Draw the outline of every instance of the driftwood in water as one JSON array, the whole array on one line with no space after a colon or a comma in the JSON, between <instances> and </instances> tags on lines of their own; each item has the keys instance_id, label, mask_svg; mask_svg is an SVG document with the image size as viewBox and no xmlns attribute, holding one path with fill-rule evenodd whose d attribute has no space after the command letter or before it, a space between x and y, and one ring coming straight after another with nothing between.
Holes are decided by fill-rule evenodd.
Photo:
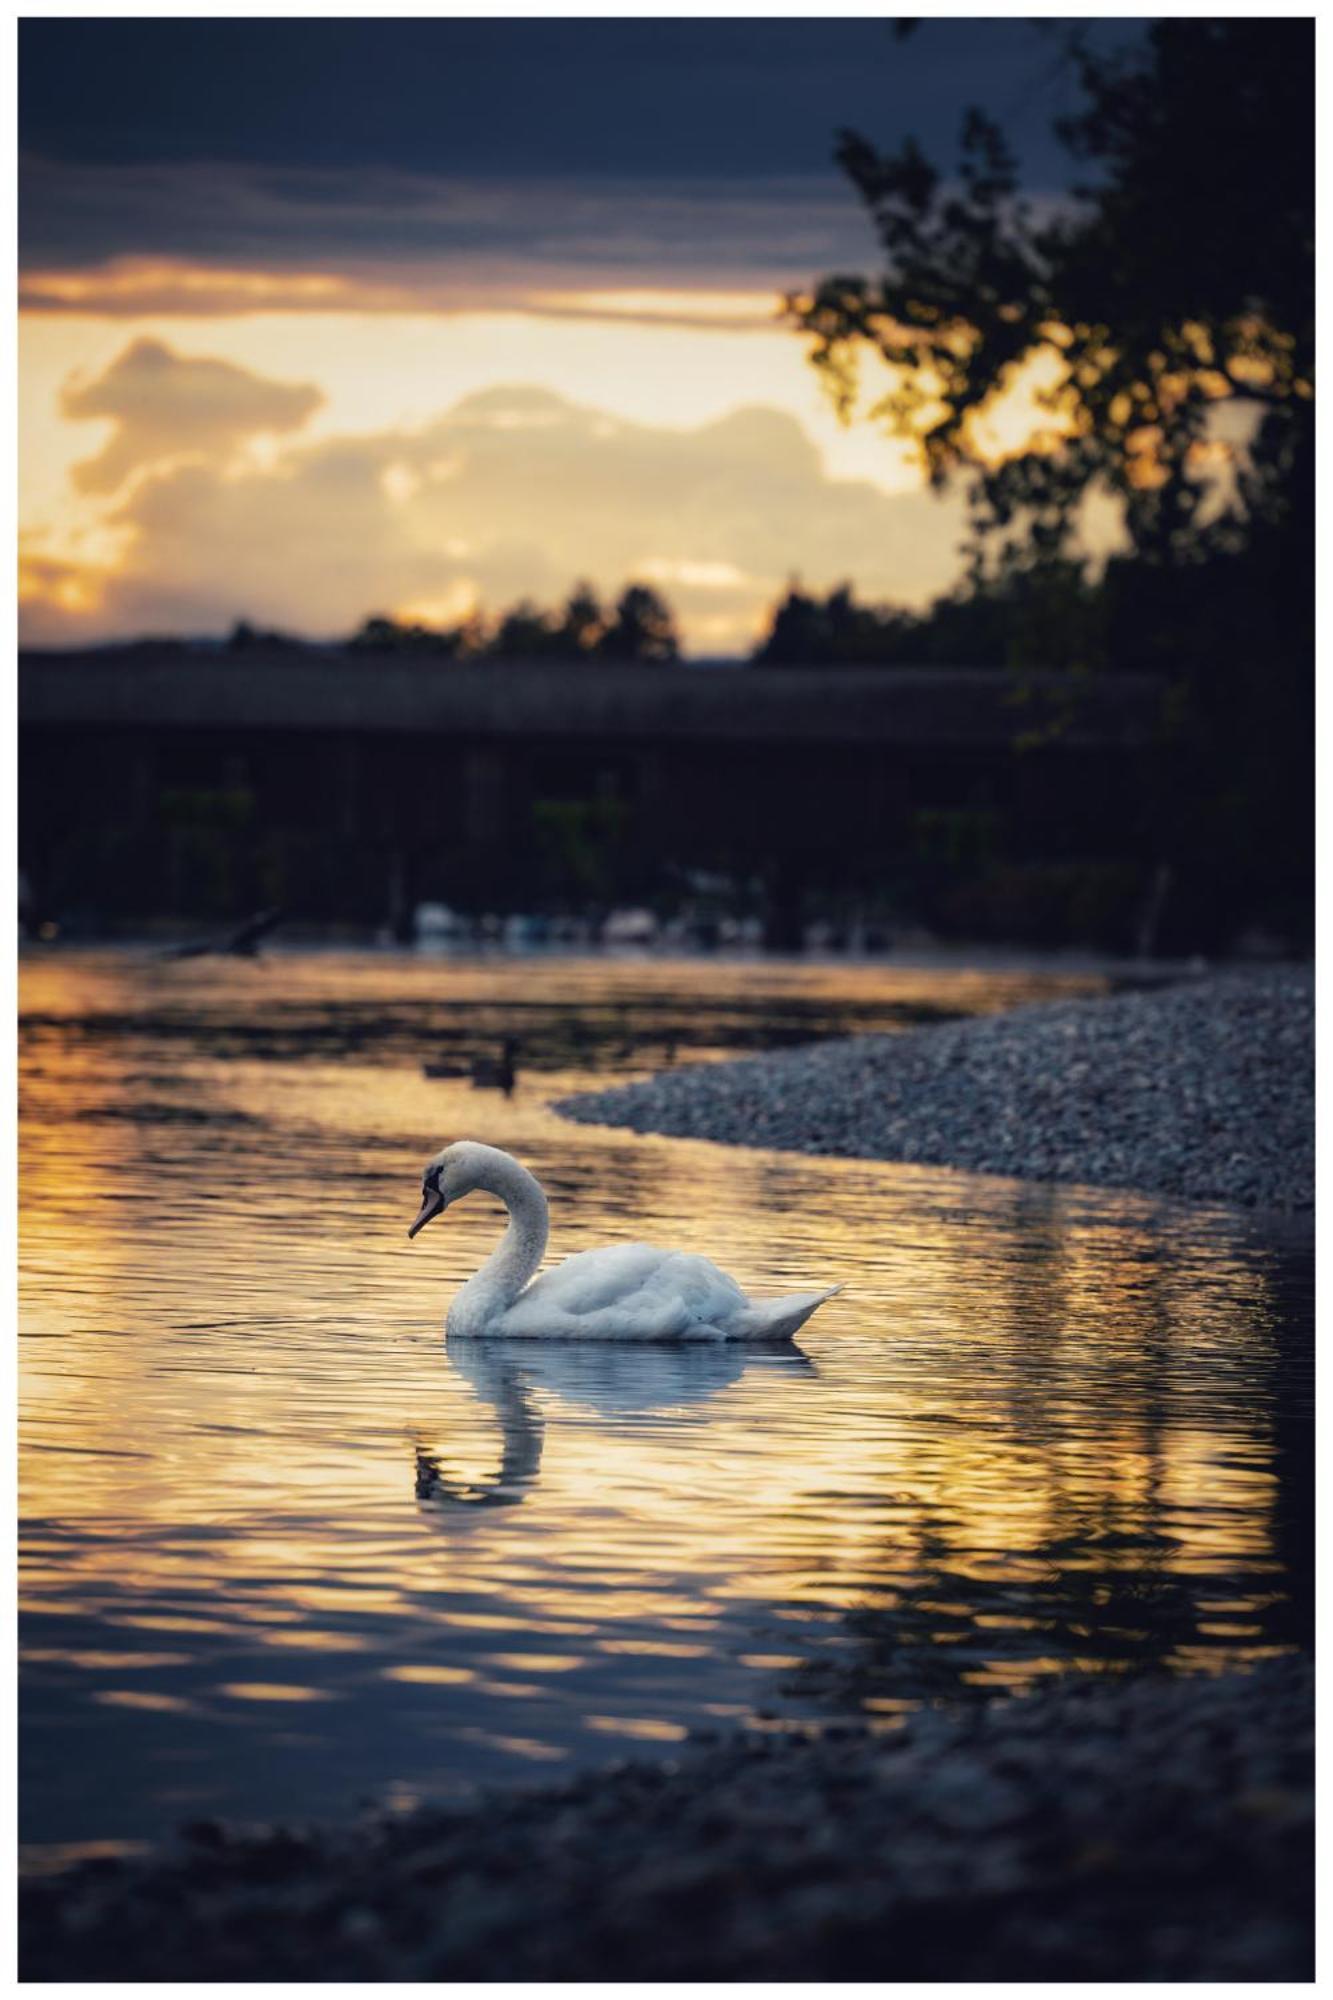
<instances>
[{"instance_id":1,"label":"driftwood in water","mask_svg":"<svg viewBox=\"0 0 1333 2000\"><path fill-rule=\"evenodd\" d=\"M275 909L260 911L240 927L225 936L191 942L168 949L163 955L166 959L181 960L210 955L228 955L242 957L257 957L260 942L273 931L282 919L282 911Z\"/></svg>"}]
</instances>

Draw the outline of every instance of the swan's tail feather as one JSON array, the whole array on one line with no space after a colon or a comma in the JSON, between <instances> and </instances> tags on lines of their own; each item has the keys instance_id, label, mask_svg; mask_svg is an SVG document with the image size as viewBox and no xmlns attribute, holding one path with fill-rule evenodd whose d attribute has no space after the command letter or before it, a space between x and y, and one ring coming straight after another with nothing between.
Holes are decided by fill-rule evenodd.
<instances>
[{"instance_id":1,"label":"swan's tail feather","mask_svg":"<svg viewBox=\"0 0 1333 2000\"><path fill-rule=\"evenodd\" d=\"M819 1306L844 1288L839 1284L814 1292L787 1295L769 1300L751 1300L744 1324L744 1337L779 1339L792 1336L811 1316Z\"/></svg>"}]
</instances>

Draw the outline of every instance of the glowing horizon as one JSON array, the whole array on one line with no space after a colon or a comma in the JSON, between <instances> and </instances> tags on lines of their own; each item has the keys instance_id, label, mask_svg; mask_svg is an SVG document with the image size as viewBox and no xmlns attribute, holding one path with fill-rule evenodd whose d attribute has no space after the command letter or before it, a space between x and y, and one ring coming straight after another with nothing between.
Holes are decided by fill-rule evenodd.
<instances>
[{"instance_id":1,"label":"glowing horizon","mask_svg":"<svg viewBox=\"0 0 1333 2000\"><path fill-rule=\"evenodd\" d=\"M773 292L635 287L534 294L530 305L448 311L328 310L314 288L301 309L174 313L28 311L21 315L22 444L20 473L21 637L26 644L89 644L141 635L219 632L241 617L330 639L374 613L433 620L500 611L524 597L554 604L585 576L606 596L636 579L654 584L671 599L689 652L747 652L793 574L818 591L849 581L863 598L921 609L956 579L961 505L929 495L916 448L865 421L842 424L825 397L800 338L779 325ZM994 449L1012 448L1033 423L1039 362L986 419ZM551 507L543 517L531 489L544 478Z\"/></svg>"},{"instance_id":2,"label":"glowing horizon","mask_svg":"<svg viewBox=\"0 0 1333 2000\"><path fill-rule=\"evenodd\" d=\"M237 617L334 638L373 613L475 601L497 615L521 597L553 604L585 577L605 595L640 577L669 593L688 651L745 653L793 575L820 592L848 582L863 600L921 609L962 576L963 498L928 491L916 446L862 421L841 425L781 304L828 273L874 270L883 256L872 218L834 159L838 130L917 137L932 158L949 158L964 107L987 103L1012 131L1035 204L1069 199L1069 163L1034 92L1048 57L1030 27L1002 22L939 23L904 42L878 21L274 21L23 22L21 161L21 636L30 644L226 629ZM1051 420L1023 363L1010 406L985 412L983 449L1002 453ZM507 441L482 424L474 399L503 393L522 408ZM1109 45L1137 41L1140 28L1102 24ZM438 117L439 78L453 79L449 117Z\"/></svg>"}]
</instances>

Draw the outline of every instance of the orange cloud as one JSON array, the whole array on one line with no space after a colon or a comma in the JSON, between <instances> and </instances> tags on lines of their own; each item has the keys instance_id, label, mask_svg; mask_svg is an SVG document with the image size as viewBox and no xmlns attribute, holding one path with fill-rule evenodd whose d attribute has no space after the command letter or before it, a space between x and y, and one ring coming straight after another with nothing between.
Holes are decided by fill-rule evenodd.
<instances>
[{"instance_id":1,"label":"orange cloud","mask_svg":"<svg viewBox=\"0 0 1333 2000\"><path fill-rule=\"evenodd\" d=\"M410 289L329 271L291 271L191 264L185 260L126 256L88 267L38 270L20 276L19 309L32 312L71 312L130 317L228 314L260 311L401 310L416 303Z\"/></svg>"},{"instance_id":2,"label":"orange cloud","mask_svg":"<svg viewBox=\"0 0 1333 2000\"><path fill-rule=\"evenodd\" d=\"M463 310L524 305L539 295L558 301L545 310L586 310L575 295L635 292L649 297L648 317L660 317L660 295L762 294L772 301L831 260L855 269L872 245L869 224L833 176L760 176L705 186L695 178L473 178L382 166L288 168L235 161L81 162L25 155L20 162L26 220L22 304L40 311L250 312L280 301L284 309L325 309L335 301L357 309Z\"/></svg>"},{"instance_id":3,"label":"orange cloud","mask_svg":"<svg viewBox=\"0 0 1333 2000\"><path fill-rule=\"evenodd\" d=\"M60 402L67 419L110 419L116 427L101 453L72 467L75 487L86 493L114 493L136 469L181 454L226 454L247 437L287 433L300 427L324 399L314 385L280 383L214 358L180 356L160 342L143 338L135 342L97 379L67 383Z\"/></svg>"},{"instance_id":4,"label":"orange cloud","mask_svg":"<svg viewBox=\"0 0 1333 2000\"><path fill-rule=\"evenodd\" d=\"M21 550L19 555L18 588L20 604L42 607L60 617L78 621L101 611L108 573L94 565Z\"/></svg>"},{"instance_id":5,"label":"orange cloud","mask_svg":"<svg viewBox=\"0 0 1333 2000\"><path fill-rule=\"evenodd\" d=\"M93 265L30 270L20 275L19 308L29 315L72 314L113 318L207 318L264 313L470 313L482 308L564 318L737 331L780 330L781 295L775 288L725 289L703 282L666 287L631 284L621 287L549 286L543 272L528 273L491 260L462 272L440 264L379 269L372 264L310 270L196 263L182 258L122 256Z\"/></svg>"},{"instance_id":6,"label":"orange cloud","mask_svg":"<svg viewBox=\"0 0 1333 2000\"><path fill-rule=\"evenodd\" d=\"M370 612L476 601L495 609L525 594L552 601L585 574L605 593L635 576L663 579L693 646L744 649L796 564L812 588L854 577L862 590L919 604L952 581L962 506L921 493L892 497L866 481L833 479L797 420L774 409L746 408L687 430L635 423L534 387L500 387L468 396L430 425L282 444L268 463L179 453L198 416L177 422L188 376L130 371L142 400L158 382L162 405L151 413L140 404L136 442L162 449L106 518L125 539L113 569L83 579L96 604L77 604L78 564L47 572L30 566L23 610L27 643L63 643L136 633L223 631L237 616L325 636L345 635ZM291 390L239 372L245 390L226 403L232 435L270 409L266 389Z\"/></svg>"}]
</instances>

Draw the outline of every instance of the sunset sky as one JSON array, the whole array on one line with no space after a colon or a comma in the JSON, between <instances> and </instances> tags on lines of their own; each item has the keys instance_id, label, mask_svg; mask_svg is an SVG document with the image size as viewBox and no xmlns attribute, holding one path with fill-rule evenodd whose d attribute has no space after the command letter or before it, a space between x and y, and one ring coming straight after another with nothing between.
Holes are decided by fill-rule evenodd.
<instances>
[{"instance_id":1,"label":"sunset sky","mask_svg":"<svg viewBox=\"0 0 1333 2000\"><path fill-rule=\"evenodd\" d=\"M963 107L980 101L1006 124L1033 193L1059 199L1072 171L1049 126L1075 99L1054 40L1023 20L933 21L902 41L884 20L45 20L21 23L21 635L31 644L80 643L140 633L217 633L241 617L321 636L345 635L372 611L446 621L527 595L553 603L581 576L610 593L632 577L654 582L675 605L693 652L744 651L791 574L820 589L850 578L866 596L920 606L954 578L961 506L926 494L910 452L864 425L839 426L795 335L773 323L779 293L837 269L873 269L874 244L853 192L830 161L837 128L850 124L885 145L914 132L930 155L950 161ZM1101 23L1102 41L1131 39L1141 23Z\"/></svg>"}]
</instances>

